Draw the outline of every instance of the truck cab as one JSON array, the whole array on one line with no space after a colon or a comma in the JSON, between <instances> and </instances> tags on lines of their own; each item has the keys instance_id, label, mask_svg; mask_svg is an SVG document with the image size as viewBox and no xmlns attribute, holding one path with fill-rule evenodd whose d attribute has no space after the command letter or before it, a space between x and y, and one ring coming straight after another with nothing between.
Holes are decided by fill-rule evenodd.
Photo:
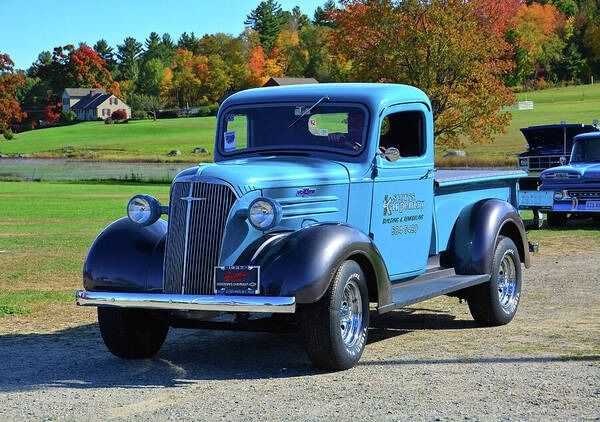
<instances>
[{"instance_id":1,"label":"truck cab","mask_svg":"<svg viewBox=\"0 0 600 422\"><path fill-rule=\"evenodd\" d=\"M305 340L307 355L316 366L334 370L346 369L356 364L366 344L370 304L382 313L447 293L466 300L475 319L484 326L506 324L513 318L518 306L522 280L521 265L529 266L529 250L524 228L518 212L518 181L523 172L434 171L433 115L428 97L416 87L388 84L317 84L247 90L231 96L222 105L217 116L214 163L201 164L184 171L173 180L168 207L146 194L134 195L127 207L128 215L105 229L94 242L84 264L84 289L76 293L79 306L97 306L101 333L111 353L128 358L151 356L159 350L169 327L210 327L212 322L227 319L239 329L247 329L249 321L276 319L297 328Z\"/></svg>"}]
</instances>

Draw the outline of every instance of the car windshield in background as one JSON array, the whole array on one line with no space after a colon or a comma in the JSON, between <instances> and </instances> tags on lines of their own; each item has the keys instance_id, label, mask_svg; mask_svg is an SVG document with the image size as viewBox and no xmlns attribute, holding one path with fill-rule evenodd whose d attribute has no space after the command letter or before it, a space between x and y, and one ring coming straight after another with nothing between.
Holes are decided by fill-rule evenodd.
<instances>
[{"instance_id":1,"label":"car windshield in background","mask_svg":"<svg viewBox=\"0 0 600 422\"><path fill-rule=\"evenodd\" d=\"M576 141L572 151L572 155L571 162L593 162L600 161L600 139L595 139Z\"/></svg>"},{"instance_id":2,"label":"car windshield in background","mask_svg":"<svg viewBox=\"0 0 600 422\"><path fill-rule=\"evenodd\" d=\"M249 106L230 108L222 116L219 150L225 154L258 150L273 150L277 151L298 150L312 150L317 149L335 152L358 153L363 148L367 125L366 111L362 106L335 105L320 103L309 112L312 104L265 106Z\"/></svg>"}]
</instances>

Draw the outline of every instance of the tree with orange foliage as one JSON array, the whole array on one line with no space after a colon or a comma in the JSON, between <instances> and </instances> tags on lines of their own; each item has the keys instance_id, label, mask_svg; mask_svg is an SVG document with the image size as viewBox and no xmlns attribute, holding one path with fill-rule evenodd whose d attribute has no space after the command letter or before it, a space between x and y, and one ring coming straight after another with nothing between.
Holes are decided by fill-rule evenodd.
<instances>
[{"instance_id":1,"label":"tree with orange foliage","mask_svg":"<svg viewBox=\"0 0 600 422\"><path fill-rule=\"evenodd\" d=\"M25 115L21 110L19 102L15 98L16 89L24 84L24 77L14 72L14 63L7 54L0 54L0 130L6 129L11 122L20 122Z\"/></svg>"},{"instance_id":2,"label":"tree with orange foliage","mask_svg":"<svg viewBox=\"0 0 600 422\"><path fill-rule=\"evenodd\" d=\"M539 79L539 70L551 71L553 66L559 62L563 57L563 52L565 45L559 34L564 30L566 20L564 15L554 6L550 4L544 4L532 3L528 6L524 4L517 12L513 22L515 30L527 54L527 59L529 63L529 76L530 74L535 82Z\"/></svg>"},{"instance_id":3,"label":"tree with orange foliage","mask_svg":"<svg viewBox=\"0 0 600 422\"><path fill-rule=\"evenodd\" d=\"M416 0L342 0L340 9L330 11L331 17L339 30L331 33L332 50L342 59L351 61L350 80L368 82L405 83L421 88L427 93L432 103L435 125L434 134L439 145L460 146L462 136L476 142L489 141L509 124L511 114L501 111L502 106L513 104L516 98L499 77L510 69L511 63L507 56L509 47L502 37L502 30L508 19L497 19L487 16L497 3L492 1L430 0L426 1Z\"/></svg>"},{"instance_id":4,"label":"tree with orange foliage","mask_svg":"<svg viewBox=\"0 0 600 422\"><path fill-rule=\"evenodd\" d=\"M263 48L259 45L252 50L250 58L248 64L248 68L249 72L247 80L247 84L249 88L258 87L262 86L269 79L265 76L266 70L266 57Z\"/></svg>"}]
</instances>

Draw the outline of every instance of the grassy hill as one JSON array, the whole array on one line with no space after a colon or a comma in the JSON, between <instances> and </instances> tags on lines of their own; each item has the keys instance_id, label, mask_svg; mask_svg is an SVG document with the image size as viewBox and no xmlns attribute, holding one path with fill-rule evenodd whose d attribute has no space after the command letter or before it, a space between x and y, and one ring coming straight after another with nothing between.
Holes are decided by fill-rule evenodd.
<instances>
[{"instance_id":1,"label":"grassy hill","mask_svg":"<svg viewBox=\"0 0 600 422\"><path fill-rule=\"evenodd\" d=\"M191 118L132 121L126 124L107 125L102 122L83 122L69 126L41 129L20 133L11 141L0 140L0 152L6 154L27 153L35 157L67 157L91 159L105 161L150 161L154 162L171 161L212 161L212 154L192 154L194 147L203 147L213 151L216 117L202 117L200 118ZM169 158L167 154L174 149L180 150L183 155Z\"/></svg>"},{"instance_id":2,"label":"grassy hill","mask_svg":"<svg viewBox=\"0 0 600 422\"><path fill-rule=\"evenodd\" d=\"M18 134L13 141L0 140L0 152L7 154L27 153L35 157L68 157L107 161L184 161L195 162L212 160L212 154L191 154L194 147L203 147L212 152L214 143L215 117L210 117L196 118L132 121L127 124L107 125L101 122L84 122L71 126L43 129ZM594 119L600 119L600 84L546 90L519 94L519 99L534 101L534 110L512 111L513 119L505 134L499 135L494 142L483 144L466 144L467 159L442 159L444 149L438 149L438 165L512 165L516 163L515 155L523 151L526 143L518 128L546 124L558 124L562 122L591 124ZM182 156L168 157L168 152L174 149L181 150Z\"/></svg>"},{"instance_id":3,"label":"grassy hill","mask_svg":"<svg viewBox=\"0 0 600 422\"><path fill-rule=\"evenodd\" d=\"M473 166L482 165L512 165L516 163L515 155L525 150L526 141L519 129L524 127L549 124L558 124L562 122L592 124L594 119L600 120L600 84L584 85L524 93L519 94L519 101L534 101L534 110L511 111L513 118L510 126L506 128L506 133L498 135L494 142L483 144L468 144L465 149L468 155L466 163ZM460 161L438 158L438 164L464 164L465 160ZM443 155L443 151L440 150L438 155Z\"/></svg>"}]
</instances>

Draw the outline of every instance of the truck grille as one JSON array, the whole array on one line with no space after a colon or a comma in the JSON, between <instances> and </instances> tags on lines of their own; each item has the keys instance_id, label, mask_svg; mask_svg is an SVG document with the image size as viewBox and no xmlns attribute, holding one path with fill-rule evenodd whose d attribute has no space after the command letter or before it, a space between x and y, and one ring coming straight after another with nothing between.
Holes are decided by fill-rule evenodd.
<instances>
[{"instance_id":1,"label":"truck grille","mask_svg":"<svg viewBox=\"0 0 600 422\"><path fill-rule=\"evenodd\" d=\"M225 226L229 212L236 199L234 192L226 185L213 183L199 182L178 182L173 185L171 192L164 272L163 280L165 293L180 294L191 294L208 295L213 294L213 280L214 268L218 263Z\"/></svg>"},{"instance_id":2,"label":"truck grille","mask_svg":"<svg viewBox=\"0 0 600 422\"><path fill-rule=\"evenodd\" d=\"M548 155L544 156L532 156L526 157L528 160L528 171L542 171L552 167L556 167L561 165L560 161L561 155ZM565 164L568 164L569 160L569 156L565 156L566 159Z\"/></svg>"},{"instance_id":3,"label":"truck grille","mask_svg":"<svg viewBox=\"0 0 600 422\"><path fill-rule=\"evenodd\" d=\"M578 190L569 190L568 193L570 197L575 198L582 200L596 200L600 199L600 191Z\"/></svg>"}]
</instances>

